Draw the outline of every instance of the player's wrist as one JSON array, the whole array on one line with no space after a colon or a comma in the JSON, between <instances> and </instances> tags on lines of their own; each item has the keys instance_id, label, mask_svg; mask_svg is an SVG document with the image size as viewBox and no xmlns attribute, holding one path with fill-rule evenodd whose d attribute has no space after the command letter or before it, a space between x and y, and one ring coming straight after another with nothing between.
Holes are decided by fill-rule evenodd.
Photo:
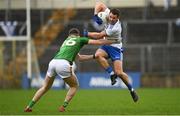
<instances>
[{"instance_id":1,"label":"player's wrist","mask_svg":"<svg viewBox=\"0 0 180 116\"><path fill-rule=\"evenodd\" d=\"M88 37L88 31L85 29L84 28L83 35L84 37Z\"/></svg>"}]
</instances>

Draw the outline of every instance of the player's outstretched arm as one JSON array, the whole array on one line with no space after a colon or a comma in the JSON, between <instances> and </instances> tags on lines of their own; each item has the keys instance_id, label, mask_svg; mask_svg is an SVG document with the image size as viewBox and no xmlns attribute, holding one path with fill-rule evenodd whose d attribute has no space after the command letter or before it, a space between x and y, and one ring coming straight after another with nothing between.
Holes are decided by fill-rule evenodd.
<instances>
[{"instance_id":1,"label":"player's outstretched arm","mask_svg":"<svg viewBox=\"0 0 180 116\"><path fill-rule=\"evenodd\" d=\"M102 31L102 32L97 33L99 32L89 32L88 31L87 36L94 39L102 39L108 35L104 32L106 31Z\"/></svg>"},{"instance_id":2,"label":"player's outstretched arm","mask_svg":"<svg viewBox=\"0 0 180 116\"><path fill-rule=\"evenodd\" d=\"M90 39L88 43L88 44L97 45L107 45L115 43L117 43L117 41L104 39L94 40Z\"/></svg>"},{"instance_id":3,"label":"player's outstretched arm","mask_svg":"<svg viewBox=\"0 0 180 116\"><path fill-rule=\"evenodd\" d=\"M80 61L85 61L94 59L94 55L82 55L78 53L77 57L75 58Z\"/></svg>"}]
</instances>

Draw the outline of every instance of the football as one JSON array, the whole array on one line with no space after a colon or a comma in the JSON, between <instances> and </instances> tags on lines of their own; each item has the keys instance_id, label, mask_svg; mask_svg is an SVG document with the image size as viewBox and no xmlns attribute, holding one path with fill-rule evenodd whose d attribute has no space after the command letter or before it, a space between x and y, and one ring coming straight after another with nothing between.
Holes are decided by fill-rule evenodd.
<instances>
[{"instance_id":1,"label":"football","mask_svg":"<svg viewBox=\"0 0 180 116\"><path fill-rule=\"evenodd\" d=\"M107 14L104 12L99 12L98 15L98 17L102 19L103 23L107 23Z\"/></svg>"}]
</instances>

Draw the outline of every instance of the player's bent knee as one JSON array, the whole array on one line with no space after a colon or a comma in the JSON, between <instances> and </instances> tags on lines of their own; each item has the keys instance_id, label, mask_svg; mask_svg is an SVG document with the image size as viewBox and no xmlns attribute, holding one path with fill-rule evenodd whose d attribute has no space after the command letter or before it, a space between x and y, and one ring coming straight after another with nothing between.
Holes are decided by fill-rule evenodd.
<instances>
[{"instance_id":1,"label":"player's bent knee","mask_svg":"<svg viewBox=\"0 0 180 116\"><path fill-rule=\"evenodd\" d=\"M80 86L76 83L72 83L68 86L70 86L70 88L74 88L78 89L79 87Z\"/></svg>"},{"instance_id":2,"label":"player's bent knee","mask_svg":"<svg viewBox=\"0 0 180 116\"><path fill-rule=\"evenodd\" d=\"M104 57L104 55L103 54L98 52L98 53L95 54L96 59L103 59Z\"/></svg>"},{"instance_id":3,"label":"player's bent knee","mask_svg":"<svg viewBox=\"0 0 180 116\"><path fill-rule=\"evenodd\" d=\"M73 86L74 88L78 89L79 87L79 85L77 84Z\"/></svg>"},{"instance_id":4,"label":"player's bent knee","mask_svg":"<svg viewBox=\"0 0 180 116\"><path fill-rule=\"evenodd\" d=\"M124 73L122 71L119 71L115 72L120 78L123 77Z\"/></svg>"},{"instance_id":5,"label":"player's bent knee","mask_svg":"<svg viewBox=\"0 0 180 116\"><path fill-rule=\"evenodd\" d=\"M96 58L100 57L102 55L98 52L96 52L95 55Z\"/></svg>"}]
</instances>

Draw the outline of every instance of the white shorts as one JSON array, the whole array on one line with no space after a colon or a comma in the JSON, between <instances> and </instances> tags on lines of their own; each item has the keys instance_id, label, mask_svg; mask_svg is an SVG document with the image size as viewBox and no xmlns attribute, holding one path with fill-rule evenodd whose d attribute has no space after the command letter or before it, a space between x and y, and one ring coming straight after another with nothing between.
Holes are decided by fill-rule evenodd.
<instances>
[{"instance_id":1,"label":"white shorts","mask_svg":"<svg viewBox=\"0 0 180 116\"><path fill-rule=\"evenodd\" d=\"M52 77L56 76L57 75L61 77L61 78L65 78L69 77L73 74L74 76L75 64L74 62L73 65L71 66L69 62L67 60L61 59L52 59L49 63L48 69L47 72L47 76ZM71 72L71 67L72 67L72 71Z\"/></svg>"}]
</instances>

